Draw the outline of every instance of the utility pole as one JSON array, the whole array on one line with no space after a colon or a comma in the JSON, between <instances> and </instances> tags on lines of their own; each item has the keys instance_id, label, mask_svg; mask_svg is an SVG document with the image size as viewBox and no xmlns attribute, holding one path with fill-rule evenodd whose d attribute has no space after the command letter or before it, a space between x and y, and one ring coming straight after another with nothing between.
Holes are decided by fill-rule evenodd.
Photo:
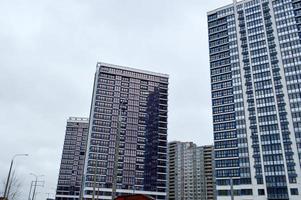
<instances>
[{"instance_id":1,"label":"utility pole","mask_svg":"<svg viewBox=\"0 0 301 200\"><path fill-rule=\"evenodd\" d=\"M51 193L44 193L47 194L47 199L49 199Z\"/></svg>"},{"instance_id":2,"label":"utility pole","mask_svg":"<svg viewBox=\"0 0 301 200\"><path fill-rule=\"evenodd\" d=\"M57 188L51 187L50 189L54 192L53 195L54 195L54 199L56 199L56 192ZM81 199L80 198L80 200L81 200Z\"/></svg>"},{"instance_id":3,"label":"utility pole","mask_svg":"<svg viewBox=\"0 0 301 200\"><path fill-rule=\"evenodd\" d=\"M32 200L34 200L36 192L37 183L38 179L37 175L36 177L34 187L32 198Z\"/></svg>"},{"instance_id":4,"label":"utility pole","mask_svg":"<svg viewBox=\"0 0 301 200\"><path fill-rule=\"evenodd\" d=\"M125 100L121 100L120 103L119 108L119 112L117 126L117 131L115 145L114 165L114 173L112 187L112 200L114 200L116 197L117 179L118 175L118 163L119 155L120 137L121 128L122 118L122 114L126 109L127 102Z\"/></svg>"},{"instance_id":5,"label":"utility pole","mask_svg":"<svg viewBox=\"0 0 301 200\"><path fill-rule=\"evenodd\" d=\"M94 169L93 183L93 187L92 200L96 199L95 198L95 194L96 184L96 175L97 171L96 173L97 169L97 162L98 158L97 160L98 156L97 154L96 157L96 165Z\"/></svg>"},{"instance_id":6,"label":"utility pole","mask_svg":"<svg viewBox=\"0 0 301 200\"><path fill-rule=\"evenodd\" d=\"M32 199L30 200L34 200L36 193L36 188L38 185L37 186L38 182L38 177L41 177L45 175L38 175L31 173L29 174L35 176L34 187L33 194L32 195Z\"/></svg>"},{"instance_id":7,"label":"utility pole","mask_svg":"<svg viewBox=\"0 0 301 200\"><path fill-rule=\"evenodd\" d=\"M233 179L234 178L230 177L230 181L231 195L231 200L234 200L234 196L233 183Z\"/></svg>"},{"instance_id":8,"label":"utility pole","mask_svg":"<svg viewBox=\"0 0 301 200\"><path fill-rule=\"evenodd\" d=\"M13 165L15 157L20 156L28 156L28 154L15 154L12 159L11 161L8 175L5 187L4 195L5 196L3 197L8 199L8 186L10 185L9 181L10 183L10 178Z\"/></svg>"},{"instance_id":9,"label":"utility pole","mask_svg":"<svg viewBox=\"0 0 301 200\"><path fill-rule=\"evenodd\" d=\"M207 192L207 178L205 174L204 179L204 181L205 185L204 183L205 187L205 200L209 199L208 198L207 195L208 197Z\"/></svg>"},{"instance_id":10,"label":"utility pole","mask_svg":"<svg viewBox=\"0 0 301 200\"><path fill-rule=\"evenodd\" d=\"M28 197L28 200L32 200L30 199L32 188L34 181L31 181L30 189Z\"/></svg>"},{"instance_id":11,"label":"utility pole","mask_svg":"<svg viewBox=\"0 0 301 200\"><path fill-rule=\"evenodd\" d=\"M96 196L97 200L99 199L100 187L98 183L97 195Z\"/></svg>"},{"instance_id":12,"label":"utility pole","mask_svg":"<svg viewBox=\"0 0 301 200\"><path fill-rule=\"evenodd\" d=\"M134 180L133 183L134 181L133 186L133 194L135 194L136 186L136 173L134 171L134 177L133 178Z\"/></svg>"},{"instance_id":13,"label":"utility pole","mask_svg":"<svg viewBox=\"0 0 301 200\"><path fill-rule=\"evenodd\" d=\"M84 185L85 175L83 172L82 176L81 185L80 192L80 196L79 200L83 200L83 191Z\"/></svg>"}]
</instances>

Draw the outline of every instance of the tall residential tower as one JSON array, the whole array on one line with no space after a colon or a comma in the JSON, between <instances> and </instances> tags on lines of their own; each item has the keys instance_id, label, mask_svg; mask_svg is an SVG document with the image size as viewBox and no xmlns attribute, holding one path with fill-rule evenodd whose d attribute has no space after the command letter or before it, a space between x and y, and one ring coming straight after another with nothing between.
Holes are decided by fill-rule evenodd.
<instances>
[{"instance_id":1,"label":"tall residential tower","mask_svg":"<svg viewBox=\"0 0 301 200\"><path fill-rule=\"evenodd\" d=\"M218 199L230 199L231 193L235 196L235 200L244 199L270 200L283 199L295 200L300 199L301 187L300 155L301 151L301 0L243 0L225 6L212 11L208 12L208 25L210 60L213 118L217 191ZM231 192L231 185L233 185L233 192Z\"/></svg>"},{"instance_id":2,"label":"tall residential tower","mask_svg":"<svg viewBox=\"0 0 301 200\"><path fill-rule=\"evenodd\" d=\"M81 188L83 180L84 163L85 157L88 134L89 118L71 117L67 121L65 137L60 168L58 181L56 193L56 200L78 200L82 192Z\"/></svg>"},{"instance_id":3,"label":"tall residential tower","mask_svg":"<svg viewBox=\"0 0 301 200\"><path fill-rule=\"evenodd\" d=\"M95 76L90 115L90 121L88 143L85 166L85 178L84 197L87 199L111 199L114 184L115 170L115 159L118 158L117 179L117 195L122 195L136 193L149 195L159 199L166 199L167 149L167 110L168 88L168 75L103 63L98 63ZM119 152L116 155L115 148L116 144L119 148Z\"/></svg>"},{"instance_id":4,"label":"tall residential tower","mask_svg":"<svg viewBox=\"0 0 301 200\"><path fill-rule=\"evenodd\" d=\"M170 142L168 147L169 157L169 176L168 183L169 187L168 190L168 200L214 200L215 198L214 176L213 175L214 171L213 152L213 146L198 146L191 142L182 142L176 141L174 142Z\"/></svg>"}]
</instances>

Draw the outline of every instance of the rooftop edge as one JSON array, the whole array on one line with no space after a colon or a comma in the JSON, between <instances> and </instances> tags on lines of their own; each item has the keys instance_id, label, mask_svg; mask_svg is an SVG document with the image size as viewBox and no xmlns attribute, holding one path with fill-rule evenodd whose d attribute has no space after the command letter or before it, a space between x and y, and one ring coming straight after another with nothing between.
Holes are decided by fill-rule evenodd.
<instances>
[{"instance_id":1,"label":"rooftop edge","mask_svg":"<svg viewBox=\"0 0 301 200\"><path fill-rule=\"evenodd\" d=\"M97 67L102 66L106 66L108 67L120 69L134 72L143 73L151 75L158 76L162 77L169 78L169 75L168 74L153 72L151 71L138 69L124 66L117 65L103 62L97 62Z\"/></svg>"},{"instance_id":2,"label":"rooftop edge","mask_svg":"<svg viewBox=\"0 0 301 200\"><path fill-rule=\"evenodd\" d=\"M253 0L244 0L236 1L238 0L233 0L233 2L223 6L217 8L211 11L209 11L208 10L207 15L213 14L218 11L228 8L232 6L234 6L234 4L238 4L245 3Z\"/></svg>"},{"instance_id":3,"label":"rooftop edge","mask_svg":"<svg viewBox=\"0 0 301 200\"><path fill-rule=\"evenodd\" d=\"M67 122L89 122L89 118L85 117L69 117L67 120Z\"/></svg>"}]
</instances>

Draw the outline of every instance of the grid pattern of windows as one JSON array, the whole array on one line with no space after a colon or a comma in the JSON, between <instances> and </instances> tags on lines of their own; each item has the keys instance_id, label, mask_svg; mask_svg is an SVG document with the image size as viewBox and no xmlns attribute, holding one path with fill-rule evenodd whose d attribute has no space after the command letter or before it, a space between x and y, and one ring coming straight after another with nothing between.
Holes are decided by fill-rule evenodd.
<instances>
[{"instance_id":1,"label":"grid pattern of windows","mask_svg":"<svg viewBox=\"0 0 301 200\"><path fill-rule=\"evenodd\" d=\"M118 162L117 183L117 195L121 194L118 190L127 191L122 194L129 194L133 192L145 191L152 195L157 199L165 199L166 191L167 157L167 108L168 86L168 76L166 75L143 71L102 63L98 63L95 79L91 112L90 130L89 137L89 146L86 160L85 189L85 196L90 199L93 192L98 194L94 198L108 198L112 192L101 193L97 190L104 191L112 188L114 173L115 149L118 126L119 114L121 115L120 134L120 140ZM126 102L124 110L120 112L120 102Z\"/></svg>"},{"instance_id":2,"label":"grid pattern of windows","mask_svg":"<svg viewBox=\"0 0 301 200\"><path fill-rule=\"evenodd\" d=\"M56 193L56 200L75 200L79 198L81 192L83 176L84 162L86 150L87 141L88 133L89 119L87 118L70 117L67 121L65 137L60 168L57 188Z\"/></svg>"},{"instance_id":3,"label":"grid pattern of windows","mask_svg":"<svg viewBox=\"0 0 301 200\"><path fill-rule=\"evenodd\" d=\"M168 200L181 200L183 199L192 200L198 199L199 200L211 200L215 199L215 186L213 173L214 169L213 158L213 146L197 146L191 142L170 142L168 150L169 150L169 183Z\"/></svg>"},{"instance_id":4,"label":"grid pattern of windows","mask_svg":"<svg viewBox=\"0 0 301 200\"><path fill-rule=\"evenodd\" d=\"M243 0L208 13L209 45L212 92L213 118L216 164L217 191L218 196L230 196L230 191L225 189L224 185L230 185L229 176L233 180L234 190L238 184L241 189L243 184L246 189L251 188L250 192L238 190L234 194L238 196L251 195L255 198L282 199L292 199L298 193L301 173L300 165L301 151L301 94L301 50L301 1L297 0ZM252 189L253 184L260 188L256 191Z\"/></svg>"}]
</instances>

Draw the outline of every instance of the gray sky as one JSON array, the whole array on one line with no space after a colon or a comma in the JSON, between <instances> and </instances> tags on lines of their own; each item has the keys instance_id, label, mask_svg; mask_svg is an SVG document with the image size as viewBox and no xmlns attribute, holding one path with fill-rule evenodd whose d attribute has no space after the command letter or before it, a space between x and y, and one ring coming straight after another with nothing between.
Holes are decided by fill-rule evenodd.
<instances>
[{"instance_id":1,"label":"gray sky","mask_svg":"<svg viewBox=\"0 0 301 200\"><path fill-rule=\"evenodd\" d=\"M18 176L22 178L24 195L22 199L26 199L28 194L30 182L32 178L29 173L45 174L45 188L39 189L38 200L46 198L45 192L53 193L56 186L65 130L66 120L69 116L88 116L91 97L94 72L98 61L170 74L169 98L168 140L192 141L200 145L213 143L211 111L206 12L232 2L231 0L143 0L89 0L85 1L75 0L0 0L0 6L0 117L0 180L4 179L7 173L11 157L16 153L29 153L30 157L16 159L16 169Z\"/></svg>"}]
</instances>

